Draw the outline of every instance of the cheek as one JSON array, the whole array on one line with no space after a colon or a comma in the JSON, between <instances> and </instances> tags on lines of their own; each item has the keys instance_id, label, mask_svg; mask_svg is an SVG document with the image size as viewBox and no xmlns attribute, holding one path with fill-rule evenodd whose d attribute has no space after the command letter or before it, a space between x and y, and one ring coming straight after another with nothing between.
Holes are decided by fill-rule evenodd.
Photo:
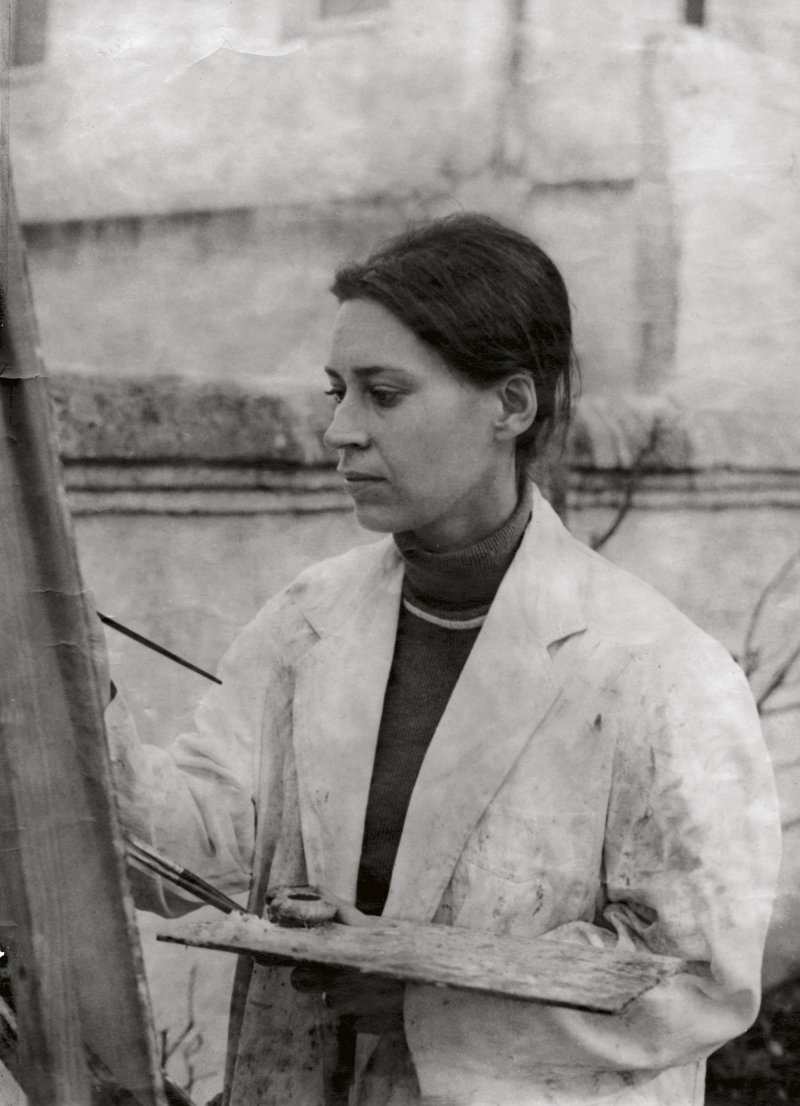
<instances>
[{"instance_id":1,"label":"cheek","mask_svg":"<svg viewBox=\"0 0 800 1106\"><path fill-rule=\"evenodd\" d=\"M447 493L447 489L468 481L474 461L474 450L461 444L451 436L434 436L416 433L406 444L404 449L395 454L396 473L400 478L399 483L411 489L418 495L422 493L431 496L440 496Z\"/></svg>"},{"instance_id":2,"label":"cheek","mask_svg":"<svg viewBox=\"0 0 800 1106\"><path fill-rule=\"evenodd\" d=\"M420 444L416 452L414 463L418 469L424 468L432 484L442 484L457 488L467 487L480 478L486 468L490 454L490 442L482 425L471 425L455 420L443 430L441 434Z\"/></svg>"},{"instance_id":3,"label":"cheek","mask_svg":"<svg viewBox=\"0 0 800 1106\"><path fill-rule=\"evenodd\" d=\"M488 423L482 412L469 403L435 403L422 415L412 421L406 429L402 447L409 464L415 468L434 469L428 474L434 479L448 473L455 479L465 468L470 471L478 469L490 443Z\"/></svg>"}]
</instances>

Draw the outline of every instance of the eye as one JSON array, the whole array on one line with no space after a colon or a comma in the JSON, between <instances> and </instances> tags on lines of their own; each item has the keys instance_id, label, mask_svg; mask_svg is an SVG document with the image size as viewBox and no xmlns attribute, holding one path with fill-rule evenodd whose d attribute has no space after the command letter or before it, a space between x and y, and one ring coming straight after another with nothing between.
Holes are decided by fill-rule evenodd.
<instances>
[{"instance_id":1,"label":"eye","mask_svg":"<svg viewBox=\"0 0 800 1106\"><path fill-rule=\"evenodd\" d=\"M335 404L340 404L344 396L344 390L342 389L332 388L325 391L324 394L333 398Z\"/></svg>"},{"instance_id":2,"label":"eye","mask_svg":"<svg viewBox=\"0 0 800 1106\"><path fill-rule=\"evenodd\" d=\"M374 403L381 408L388 408L394 405L400 397L400 393L393 389L382 387L373 387L370 391L370 395Z\"/></svg>"}]
</instances>

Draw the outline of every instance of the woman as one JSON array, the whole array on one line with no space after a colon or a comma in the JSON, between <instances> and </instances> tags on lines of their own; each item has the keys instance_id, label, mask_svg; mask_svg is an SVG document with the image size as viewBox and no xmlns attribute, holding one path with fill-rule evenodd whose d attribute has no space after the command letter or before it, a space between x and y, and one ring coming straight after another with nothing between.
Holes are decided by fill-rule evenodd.
<instances>
[{"instance_id":1,"label":"woman","mask_svg":"<svg viewBox=\"0 0 800 1106\"><path fill-rule=\"evenodd\" d=\"M314 882L341 901L343 919L358 924L383 916L680 956L691 964L614 1018L419 986L356 985L346 974L325 979L241 961L234 995L227 1086L233 1103L318 1106L335 1056L334 1014L353 1014L359 1033L356 1102L373 1106L424 1102L465 1106L538 1106L547 1103L686 1106L703 1101L704 1056L747 1026L757 1011L761 954L777 866L777 820L770 770L746 681L727 653L656 593L576 542L524 475L528 461L569 408L571 336L567 291L553 263L528 239L485 217L464 214L418 227L338 274L333 289L341 304L326 372L336 406L327 435L362 526L394 536L308 569L245 628L222 664L223 685L206 697L195 730L166 750L138 745L124 724L112 728L123 815L134 829L229 892L250 888L250 908L261 912L269 887ZM170 888L140 887L143 903L165 914L190 909Z\"/></svg>"}]
</instances>

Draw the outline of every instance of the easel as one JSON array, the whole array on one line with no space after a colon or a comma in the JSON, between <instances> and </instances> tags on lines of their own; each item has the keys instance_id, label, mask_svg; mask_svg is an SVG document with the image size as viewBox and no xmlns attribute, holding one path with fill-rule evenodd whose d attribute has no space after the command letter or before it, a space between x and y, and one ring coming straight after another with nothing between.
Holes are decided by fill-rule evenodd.
<instances>
[{"instance_id":1,"label":"easel","mask_svg":"<svg viewBox=\"0 0 800 1106\"><path fill-rule=\"evenodd\" d=\"M2 343L0 377L0 789L0 942L11 950L11 976L18 1026L14 1074L33 1106L102 1106L112 1102L132 1106L162 1106L165 1101L146 993L134 913L125 878L124 854L113 804L99 688L90 648L90 621L59 471L45 378L40 356L22 243L8 171L8 135L2 133L1 230Z\"/></svg>"}]
</instances>

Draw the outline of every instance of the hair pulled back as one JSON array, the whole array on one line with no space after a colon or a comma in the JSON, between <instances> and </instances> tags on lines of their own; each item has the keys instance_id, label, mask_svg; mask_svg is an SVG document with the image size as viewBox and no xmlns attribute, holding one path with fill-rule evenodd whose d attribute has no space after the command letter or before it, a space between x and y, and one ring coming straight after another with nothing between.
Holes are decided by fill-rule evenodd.
<instances>
[{"instance_id":1,"label":"hair pulled back","mask_svg":"<svg viewBox=\"0 0 800 1106\"><path fill-rule=\"evenodd\" d=\"M517 441L518 453L529 462L554 429L565 429L570 417L575 367L569 301L563 278L548 255L527 237L483 214L465 213L417 224L380 245L366 261L346 263L337 270L331 290L340 302L361 298L378 302L438 353L451 368L479 386L488 386L520 371L532 376L539 406L534 423Z\"/></svg>"}]
</instances>

